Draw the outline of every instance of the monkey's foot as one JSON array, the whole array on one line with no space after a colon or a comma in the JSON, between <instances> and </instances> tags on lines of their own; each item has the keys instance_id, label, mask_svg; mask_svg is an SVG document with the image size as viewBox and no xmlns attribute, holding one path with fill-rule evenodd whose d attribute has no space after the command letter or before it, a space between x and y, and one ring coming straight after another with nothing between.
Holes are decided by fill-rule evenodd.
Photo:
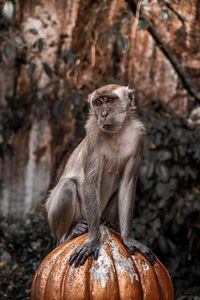
<instances>
[{"instance_id":1,"label":"monkey's foot","mask_svg":"<svg viewBox=\"0 0 200 300\"><path fill-rule=\"evenodd\" d=\"M87 239L84 243L77 247L71 255L69 262L70 266L71 265L74 263L75 268L76 267L80 265L83 265L88 257L92 255L93 255L94 259L97 260L99 253L99 241L97 240L92 240L94 241L88 240Z\"/></svg>"},{"instance_id":2,"label":"monkey's foot","mask_svg":"<svg viewBox=\"0 0 200 300\"><path fill-rule=\"evenodd\" d=\"M132 238L128 238L130 239L126 239L123 241L126 247L130 250L131 254L134 254L136 250L137 250L143 254L150 262L153 265L155 263L156 259L156 257L152 251L147 247L141 243Z\"/></svg>"},{"instance_id":3,"label":"monkey's foot","mask_svg":"<svg viewBox=\"0 0 200 300\"><path fill-rule=\"evenodd\" d=\"M114 230L116 230L116 226L110 222L102 218L100 222L100 224L104 225L105 226Z\"/></svg>"},{"instance_id":4,"label":"monkey's foot","mask_svg":"<svg viewBox=\"0 0 200 300\"><path fill-rule=\"evenodd\" d=\"M63 243L62 242L70 240L87 232L88 230L88 226L86 221L84 220L78 220L73 226L71 230L63 236L59 244Z\"/></svg>"}]
</instances>

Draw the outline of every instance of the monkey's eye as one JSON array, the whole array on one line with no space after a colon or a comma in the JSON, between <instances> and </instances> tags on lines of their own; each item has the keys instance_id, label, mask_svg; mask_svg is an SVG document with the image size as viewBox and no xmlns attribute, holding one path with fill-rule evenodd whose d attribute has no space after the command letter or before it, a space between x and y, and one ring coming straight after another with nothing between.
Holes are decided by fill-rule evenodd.
<instances>
[{"instance_id":1,"label":"monkey's eye","mask_svg":"<svg viewBox=\"0 0 200 300\"><path fill-rule=\"evenodd\" d=\"M101 106L102 103L100 99L97 99L93 101L93 105L97 106Z\"/></svg>"},{"instance_id":2,"label":"monkey's eye","mask_svg":"<svg viewBox=\"0 0 200 300\"><path fill-rule=\"evenodd\" d=\"M116 98L114 97L109 97L108 99L107 97L107 102L110 103L114 103L116 100Z\"/></svg>"}]
</instances>

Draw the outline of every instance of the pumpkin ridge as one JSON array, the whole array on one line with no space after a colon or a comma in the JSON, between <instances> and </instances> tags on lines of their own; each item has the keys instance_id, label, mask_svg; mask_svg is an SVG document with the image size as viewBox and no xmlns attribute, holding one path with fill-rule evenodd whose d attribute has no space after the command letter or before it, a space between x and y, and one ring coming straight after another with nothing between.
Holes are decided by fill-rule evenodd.
<instances>
[{"instance_id":1,"label":"pumpkin ridge","mask_svg":"<svg viewBox=\"0 0 200 300\"><path fill-rule=\"evenodd\" d=\"M44 289L43 296L45 297L44 300L46 299L45 293L46 295L46 290L48 290L49 280L50 282L50 276L52 271L56 264L58 264L59 260L62 259L64 252L65 254L74 243L75 242L73 238L72 240L68 241L65 241L65 242L61 244L57 247L48 255L47 256L44 261L45 262L47 258L48 265L49 264L48 260L55 256L55 260L50 269L49 272L48 276L46 280L46 285ZM78 240L80 240L81 236L76 238ZM48 297L47 300L49 300Z\"/></svg>"},{"instance_id":2,"label":"pumpkin ridge","mask_svg":"<svg viewBox=\"0 0 200 300\"><path fill-rule=\"evenodd\" d=\"M66 277L68 275L70 266L69 265L68 261L66 264L66 268L63 270L63 274L64 274L62 277L60 284L61 288L60 286L60 292L61 300L64 299L65 295L64 297L65 285L64 285ZM66 247L64 252L62 253L66 255L66 253L68 249L68 247Z\"/></svg>"},{"instance_id":3,"label":"pumpkin ridge","mask_svg":"<svg viewBox=\"0 0 200 300\"><path fill-rule=\"evenodd\" d=\"M160 297L159 296L159 300L164 300L163 293L163 291L160 285L160 283L158 279L157 273L155 271L155 267L154 269L155 264L153 265L152 266L150 262L151 270L153 271L154 277L156 281ZM141 253L141 254L143 257L143 259L148 261L145 256ZM156 259L158 260L157 257Z\"/></svg>"},{"instance_id":4,"label":"pumpkin ridge","mask_svg":"<svg viewBox=\"0 0 200 300\"><path fill-rule=\"evenodd\" d=\"M68 263L66 266L65 273L62 278L61 283L61 290L60 288L61 295L60 293L61 297L61 300L63 300L65 296L65 281L69 273L69 271L70 267Z\"/></svg>"},{"instance_id":5,"label":"pumpkin ridge","mask_svg":"<svg viewBox=\"0 0 200 300\"><path fill-rule=\"evenodd\" d=\"M92 264L93 262L91 257L89 257L88 260L89 261L85 263L88 263L87 273L86 288L87 294L85 300L89 300L92 299L91 294L91 288L90 290L91 282L90 284L91 277L90 270L92 266Z\"/></svg>"},{"instance_id":6,"label":"pumpkin ridge","mask_svg":"<svg viewBox=\"0 0 200 300\"><path fill-rule=\"evenodd\" d=\"M66 299L67 292L68 288L68 286L66 283L71 276L72 276L71 272L74 271L74 272L76 271L74 266L69 264L69 258L66 264L67 266L65 270L66 270L62 278L61 285L61 299L59 300L63 300ZM71 240L72 243L69 244L72 246L74 244L73 248L69 251L71 252L64 254L67 255L70 257L71 254L75 249L77 247L81 244L86 240L87 234L83 234L83 235L78 236ZM66 245L68 242L69 241L66 241ZM68 249L67 247L66 251L66 253ZM71 282L71 279L70 280Z\"/></svg>"},{"instance_id":7,"label":"pumpkin ridge","mask_svg":"<svg viewBox=\"0 0 200 300\"><path fill-rule=\"evenodd\" d=\"M40 297L41 300L44 299L45 293L46 287L47 289L48 278L51 273L53 266L56 262L56 260L60 253L61 253L65 250L60 247L58 250L58 252L54 250L57 250L55 249L50 253L47 256L40 264L37 274L37 277L35 283L38 288L39 292L40 290L39 286L41 281L45 283L44 288L40 291L42 291L42 295ZM47 264L48 268L48 271L46 275L46 280L43 279L42 276L44 273L44 271ZM49 264L51 264L51 257L52 259L52 265ZM37 296L36 294L36 298L37 300ZM54 255L51 255L52 254ZM49 266L50 265L50 268Z\"/></svg>"},{"instance_id":8,"label":"pumpkin ridge","mask_svg":"<svg viewBox=\"0 0 200 300\"><path fill-rule=\"evenodd\" d=\"M153 269L156 279L157 284L159 288L160 294L162 297L161 296L160 300L165 300L164 292L163 288L159 279L159 277L155 270L155 262L153 266L152 265ZM156 256L157 261L160 263L158 259L157 258Z\"/></svg>"},{"instance_id":9,"label":"pumpkin ridge","mask_svg":"<svg viewBox=\"0 0 200 300\"><path fill-rule=\"evenodd\" d=\"M136 266L138 266L138 270L140 274L141 281L143 292L143 299L146 300L150 300L148 299L155 300L162 300L161 296L161 292L159 284L157 279L157 275L155 272L153 267L146 257L141 253L137 251L135 256L133 258L135 261ZM153 298L149 298L149 295L145 293L148 292L152 289L154 290L154 294Z\"/></svg>"},{"instance_id":10,"label":"pumpkin ridge","mask_svg":"<svg viewBox=\"0 0 200 300\"><path fill-rule=\"evenodd\" d=\"M47 298L46 297L46 292L47 292L50 279L49 279L51 275L51 273L53 269L57 262L57 260L62 253L67 249L63 248L65 249L60 248L64 251L59 252L57 256L56 254L56 258L49 271L48 278L47 276L46 283L43 293L44 300L49 299Z\"/></svg>"},{"instance_id":11,"label":"pumpkin ridge","mask_svg":"<svg viewBox=\"0 0 200 300\"><path fill-rule=\"evenodd\" d=\"M168 272L162 263L157 259L157 261L154 266L154 269L160 285L162 291L163 299L164 300L173 300L174 298L174 293L172 281L170 276ZM170 293L166 294L166 291ZM159 275L157 274L160 273Z\"/></svg>"},{"instance_id":12,"label":"pumpkin ridge","mask_svg":"<svg viewBox=\"0 0 200 300\"><path fill-rule=\"evenodd\" d=\"M90 287L91 287L92 294L92 298L90 299L97 299L93 295L98 295L99 293L101 294L101 298L96 297L99 299L104 299L102 300L109 299L116 299L116 294L115 297L109 293L109 289L111 288L112 289L116 288L116 284L114 280L115 272L114 266L109 252L110 246L108 242L109 241L108 236L108 231L106 227L105 226L101 226L101 230L100 249L99 256L97 261L93 261L92 267L90 269L91 279L92 279Z\"/></svg>"},{"instance_id":13,"label":"pumpkin ridge","mask_svg":"<svg viewBox=\"0 0 200 300\"><path fill-rule=\"evenodd\" d=\"M117 267L116 270L118 275L121 273L121 276L123 276L122 274L125 273L127 274L130 281L133 284L135 280L135 285L132 289L131 295L129 295L130 299L142 300L143 299L141 282L139 280L138 274L134 264L131 258L131 254L130 253L123 243L121 237L117 235L112 231L110 235L111 250L113 254L113 258L117 259L118 255L115 251L119 252L119 255L123 257L123 259L127 260L128 265L124 264L124 270L117 270ZM123 288L119 289L119 296L122 292L123 298L124 299L124 293ZM131 270L130 267L130 261L131 263ZM133 298L131 297L136 297L137 294L137 298Z\"/></svg>"},{"instance_id":14,"label":"pumpkin ridge","mask_svg":"<svg viewBox=\"0 0 200 300\"><path fill-rule=\"evenodd\" d=\"M115 272L116 275L117 273L117 272L114 260L111 250L110 243L109 245L109 252L113 265ZM115 279L117 282L118 294L119 296L119 282L118 277L119 276L115 275ZM119 298L115 300L121 300L120 297L120 296L117 297Z\"/></svg>"},{"instance_id":15,"label":"pumpkin ridge","mask_svg":"<svg viewBox=\"0 0 200 300\"><path fill-rule=\"evenodd\" d=\"M143 300L144 296L143 298L143 288L141 282L141 277L139 271L133 258L133 256L136 254L132 255L130 254L131 259L136 270L139 280L140 284L141 284L142 294L142 300Z\"/></svg>"},{"instance_id":16,"label":"pumpkin ridge","mask_svg":"<svg viewBox=\"0 0 200 300\"><path fill-rule=\"evenodd\" d=\"M160 300L164 300L164 295L163 290L160 283L159 279L155 271L154 266L152 266L153 272L154 272L157 284L160 294Z\"/></svg>"},{"instance_id":17,"label":"pumpkin ridge","mask_svg":"<svg viewBox=\"0 0 200 300\"><path fill-rule=\"evenodd\" d=\"M107 233L108 237L106 238L109 240L107 240L109 252L113 265L115 271L115 275L114 273L117 282L118 294L118 300L120 300L120 293L119 282L117 274L119 273L117 273L117 269L116 267L114 258L112 254L112 246L110 242L114 239L112 238L114 238L118 240L118 236L113 233L112 235L112 229L110 230L111 229L107 229Z\"/></svg>"}]
</instances>

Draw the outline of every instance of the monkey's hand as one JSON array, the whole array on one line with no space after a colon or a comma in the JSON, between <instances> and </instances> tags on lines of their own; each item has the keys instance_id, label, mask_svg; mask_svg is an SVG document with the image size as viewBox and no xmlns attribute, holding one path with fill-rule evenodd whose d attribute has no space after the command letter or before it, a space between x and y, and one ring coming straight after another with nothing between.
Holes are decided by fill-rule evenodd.
<instances>
[{"instance_id":1,"label":"monkey's hand","mask_svg":"<svg viewBox=\"0 0 200 300\"><path fill-rule=\"evenodd\" d=\"M123 240L123 241L125 245L129 250L132 253L130 254L134 254L136 250L140 252L149 260L152 265L155 263L156 259L156 257L152 251L147 247L141 243L132 238L127 238Z\"/></svg>"},{"instance_id":2,"label":"monkey's hand","mask_svg":"<svg viewBox=\"0 0 200 300\"><path fill-rule=\"evenodd\" d=\"M88 257L92 255L93 255L94 259L97 260L99 253L99 240L97 239L87 239L84 243L77 247L71 255L69 262L70 266L71 265L74 263L75 268L76 267L80 265L83 265Z\"/></svg>"}]
</instances>

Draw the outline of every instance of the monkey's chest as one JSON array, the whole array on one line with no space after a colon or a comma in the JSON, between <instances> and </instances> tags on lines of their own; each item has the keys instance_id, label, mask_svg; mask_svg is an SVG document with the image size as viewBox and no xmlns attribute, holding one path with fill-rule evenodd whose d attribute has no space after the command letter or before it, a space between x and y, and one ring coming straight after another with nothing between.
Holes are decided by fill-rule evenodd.
<instances>
[{"instance_id":1,"label":"monkey's chest","mask_svg":"<svg viewBox=\"0 0 200 300\"><path fill-rule=\"evenodd\" d=\"M102 166L102 170L99 176L100 196L100 200L102 209L104 209L107 204L117 190L119 186L120 176L123 168L121 162L118 162L114 157L110 158L105 158L104 156L104 162Z\"/></svg>"}]
</instances>

